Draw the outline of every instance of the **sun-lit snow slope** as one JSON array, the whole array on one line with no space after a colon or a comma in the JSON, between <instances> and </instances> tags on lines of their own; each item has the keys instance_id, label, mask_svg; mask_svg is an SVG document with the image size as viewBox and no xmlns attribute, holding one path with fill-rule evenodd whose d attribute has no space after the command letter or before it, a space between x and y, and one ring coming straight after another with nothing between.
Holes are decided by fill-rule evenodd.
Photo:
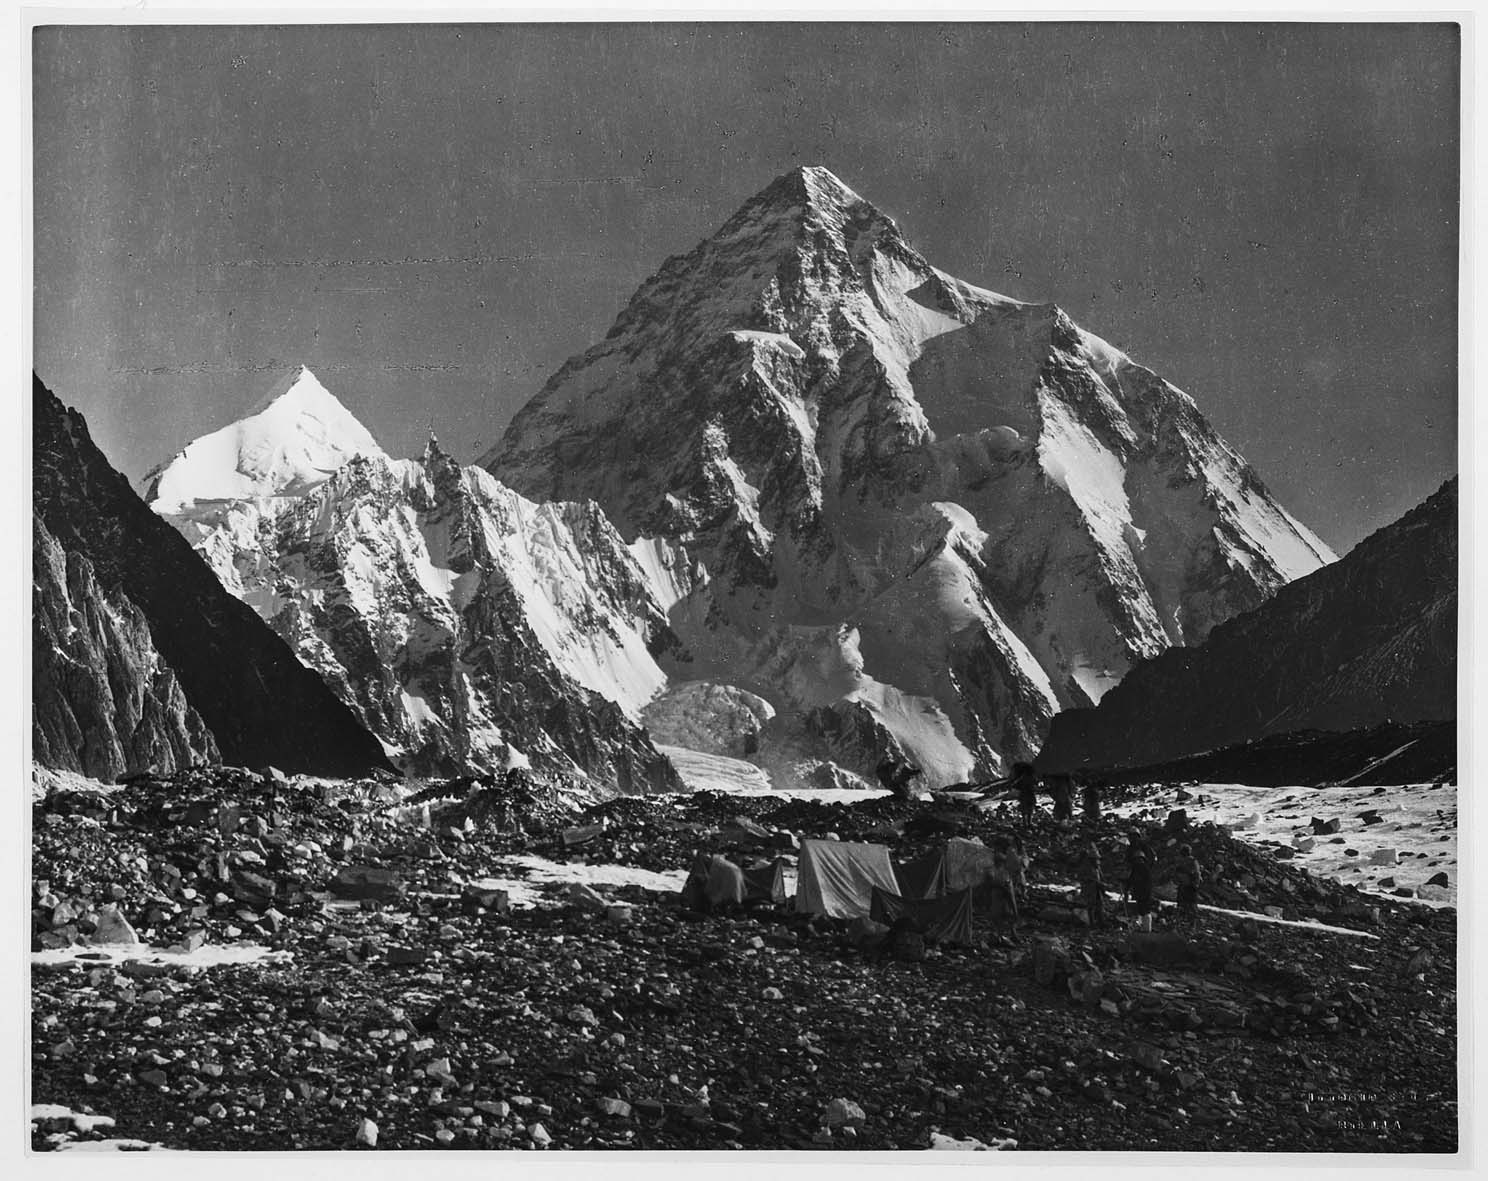
<instances>
[{"instance_id":1,"label":"sun-lit snow slope","mask_svg":"<svg viewBox=\"0 0 1488 1181\"><path fill-rule=\"evenodd\" d=\"M1037 748L1056 709L1093 702L1137 660L1203 637L1215 623L1262 601L1287 582L1333 560L1328 548L1274 501L1242 458L1211 429L1188 396L1075 324L1054 304L1028 304L975 287L936 268L905 242L894 222L822 168L800 168L778 179L691 253L670 259L637 292L603 341L568 362L517 416L482 464L528 496L598 501L626 538L666 538L696 576L669 584L669 618L687 648L679 676L740 685L778 710L764 741L812 744L868 775L882 753L907 754L938 784L990 775Z\"/></svg>"},{"instance_id":2,"label":"sun-lit snow slope","mask_svg":"<svg viewBox=\"0 0 1488 1181\"><path fill-rule=\"evenodd\" d=\"M478 468L463 469L432 440L420 460L392 460L379 451L358 455L313 486L263 484L252 498L195 503L165 515L208 562L226 588L252 606L379 736L393 761L412 773L469 773L506 767L517 753L543 769L584 772L624 792L673 788L676 776L639 727L640 710L666 682L651 651L670 639L662 609L651 596L650 581L634 555L593 504L532 503Z\"/></svg>"},{"instance_id":3,"label":"sun-lit snow slope","mask_svg":"<svg viewBox=\"0 0 1488 1181\"><path fill-rule=\"evenodd\" d=\"M285 386L265 399L246 418L196 440L171 459L148 473L142 482L142 495L161 513L174 513L197 502L297 494L314 487L357 455L380 456L384 454L370 433L304 366L295 370Z\"/></svg>"},{"instance_id":4,"label":"sun-lit snow slope","mask_svg":"<svg viewBox=\"0 0 1488 1181\"><path fill-rule=\"evenodd\" d=\"M1187 798L1178 800L1179 788L1169 788L1114 810L1119 814L1162 819L1174 808L1186 809L1191 819L1227 825L1236 837L1259 844L1283 845L1294 850L1295 865L1370 892L1393 896L1395 890L1408 889L1418 900L1438 905L1457 904L1457 789L1451 784L1412 784L1384 787L1263 787L1206 783L1182 789ZM1310 821L1339 819L1341 827L1337 834L1315 834ZM1438 872L1447 874L1447 886L1426 885ZM1366 824L1360 817L1371 810L1380 815L1379 823Z\"/></svg>"}]
</instances>

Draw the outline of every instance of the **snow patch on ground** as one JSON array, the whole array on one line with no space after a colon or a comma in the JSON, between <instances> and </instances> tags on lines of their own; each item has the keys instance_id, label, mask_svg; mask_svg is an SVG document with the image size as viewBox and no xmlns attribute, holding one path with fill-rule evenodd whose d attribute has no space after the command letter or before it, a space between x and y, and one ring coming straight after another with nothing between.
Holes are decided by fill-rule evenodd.
<instances>
[{"instance_id":1,"label":"snow patch on ground","mask_svg":"<svg viewBox=\"0 0 1488 1181\"><path fill-rule=\"evenodd\" d=\"M74 963L89 966L137 961L179 967L204 969L222 966L256 963L267 964L285 964L293 961L293 953L286 951L274 951L260 945L248 943L206 944L194 951L188 952L156 948L141 944L120 944L76 945L31 952L31 964L39 966L57 966Z\"/></svg>"},{"instance_id":2,"label":"snow patch on ground","mask_svg":"<svg viewBox=\"0 0 1488 1181\"><path fill-rule=\"evenodd\" d=\"M106 1139L90 1141L78 1141L68 1140L58 1143L54 1151L59 1152L129 1152L175 1153L181 1150L167 1148L159 1144L136 1139Z\"/></svg>"},{"instance_id":3,"label":"snow patch on ground","mask_svg":"<svg viewBox=\"0 0 1488 1181\"><path fill-rule=\"evenodd\" d=\"M1176 788L1164 788L1156 794L1112 809L1119 815L1161 818L1174 808L1185 808L1192 819L1211 821L1228 827L1236 837L1257 844L1284 844L1296 850L1292 863L1313 873L1387 897L1396 886L1416 890L1417 900L1433 906L1456 905L1457 877L1457 788L1453 785L1412 784L1384 787L1270 788L1228 784L1204 784L1184 789L1192 798L1178 802ZM1313 834L1310 819L1342 821L1338 834ZM1446 872L1450 883L1446 888L1424 886L1438 872ZM1382 822L1366 826L1358 815L1373 808ZM1380 885L1382 879L1394 878L1394 886ZM1395 852L1399 862L1390 862L1389 852ZM1297 847L1313 841L1310 851Z\"/></svg>"},{"instance_id":4,"label":"snow patch on ground","mask_svg":"<svg viewBox=\"0 0 1488 1181\"><path fill-rule=\"evenodd\" d=\"M69 1120L76 1131L86 1135L99 1128L112 1128L116 1121L111 1117L77 1112L64 1105L42 1103L31 1105L29 1118L32 1123L47 1120Z\"/></svg>"},{"instance_id":5,"label":"snow patch on ground","mask_svg":"<svg viewBox=\"0 0 1488 1181\"><path fill-rule=\"evenodd\" d=\"M514 854L496 859L499 867L510 867L524 872L474 879L470 884L481 889L501 889L507 891L512 905L532 906L561 904L568 885L578 883L601 891L630 886L657 893L675 893L680 891L687 877L687 869L658 872L635 867L609 864L593 865L580 862L557 863L535 855Z\"/></svg>"}]
</instances>

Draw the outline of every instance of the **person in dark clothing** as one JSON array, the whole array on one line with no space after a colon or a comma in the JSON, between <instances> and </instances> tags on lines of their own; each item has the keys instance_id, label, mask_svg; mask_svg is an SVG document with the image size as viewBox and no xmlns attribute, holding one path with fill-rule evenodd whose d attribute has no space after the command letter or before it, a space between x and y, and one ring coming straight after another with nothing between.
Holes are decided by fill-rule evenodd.
<instances>
[{"instance_id":1,"label":"person in dark clothing","mask_svg":"<svg viewBox=\"0 0 1488 1181\"><path fill-rule=\"evenodd\" d=\"M1103 797L1103 788L1097 779L1089 779L1084 784L1082 790L1082 801L1083 819L1087 824L1096 825L1100 822Z\"/></svg>"},{"instance_id":2,"label":"person in dark clothing","mask_svg":"<svg viewBox=\"0 0 1488 1181\"><path fill-rule=\"evenodd\" d=\"M1136 914L1138 930L1150 931L1152 924L1151 914L1155 908L1153 872L1153 854L1141 837L1133 837L1127 850L1127 877L1125 894Z\"/></svg>"},{"instance_id":3,"label":"person in dark clothing","mask_svg":"<svg viewBox=\"0 0 1488 1181\"><path fill-rule=\"evenodd\" d=\"M1093 928L1105 927L1105 885L1100 852L1094 845L1086 847L1081 861L1080 878L1081 899Z\"/></svg>"},{"instance_id":4,"label":"person in dark clothing","mask_svg":"<svg viewBox=\"0 0 1488 1181\"><path fill-rule=\"evenodd\" d=\"M1020 837L1014 834L1003 845L1000 860L1002 876L1006 881L1015 906L1021 907L1026 904L1027 881L1027 858L1025 848Z\"/></svg>"},{"instance_id":5,"label":"person in dark clothing","mask_svg":"<svg viewBox=\"0 0 1488 1181\"><path fill-rule=\"evenodd\" d=\"M1038 777L1030 763L1016 761L1013 765L1012 786L1016 794L1020 818L1024 824L1031 823L1032 815L1037 801Z\"/></svg>"},{"instance_id":6,"label":"person in dark clothing","mask_svg":"<svg viewBox=\"0 0 1488 1181\"><path fill-rule=\"evenodd\" d=\"M1052 810L1054 820L1059 823L1067 822L1073 818L1073 782L1070 774L1060 773L1045 777L1052 799Z\"/></svg>"},{"instance_id":7,"label":"person in dark clothing","mask_svg":"<svg viewBox=\"0 0 1488 1181\"><path fill-rule=\"evenodd\" d=\"M1193 854L1192 847L1186 844L1179 849L1179 860L1175 868L1175 876L1177 887L1177 904L1180 915L1187 919L1197 919L1198 911L1198 888L1202 873L1199 863Z\"/></svg>"}]
</instances>

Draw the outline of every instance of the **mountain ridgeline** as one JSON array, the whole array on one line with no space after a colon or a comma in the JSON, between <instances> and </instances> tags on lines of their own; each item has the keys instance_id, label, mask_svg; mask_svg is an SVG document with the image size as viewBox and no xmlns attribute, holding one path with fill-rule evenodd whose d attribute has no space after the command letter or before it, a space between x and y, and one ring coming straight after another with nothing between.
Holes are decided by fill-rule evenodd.
<instances>
[{"instance_id":1,"label":"mountain ridgeline","mask_svg":"<svg viewBox=\"0 0 1488 1181\"><path fill-rule=\"evenodd\" d=\"M299 369L246 419L196 441L144 478L153 506L193 544L226 588L253 608L378 736L403 772L428 775L478 774L523 765L578 777L627 794L680 787L674 771L640 726L639 711L665 682L654 655L673 641L643 566L593 504L528 502L478 468L462 468L432 440L418 460L393 460L309 370Z\"/></svg>"},{"instance_id":2,"label":"mountain ridgeline","mask_svg":"<svg viewBox=\"0 0 1488 1181\"><path fill-rule=\"evenodd\" d=\"M1132 767L1159 764L1292 731L1350 731L1397 724L1447 721L1456 718L1458 529L1458 481L1453 477L1421 505L1364 540L1337 563L1286 586L1264 605L1216 627L1198 647L1171 650L1137 667L1093 709L1069 711L1057 717L1038 763L1051 769Z\"/></svg>"},{"instance_id":3,"label":"mountain ridgeline","mask_svg":"<svg viewBox=\"0 0 1488 1181\"><path fill-rule=\"evenodd\" d=\"M774 707L755 760L789 776L829 761L866 776L884 754L910 760L933 786L987 777L1039 749L1058 710L1093 704L1134 665L1172 646L1198 643L1219 623L1334 559L1330 549L1284 510L1184 393L1079 326L1054 304L1029 304L975 287L934 267L905 241L894 222L823 168L800 168L778 179L689 254L671 259L637 291L603 341L568 362L515 418L482 465L530 498L597 501L625 539L659 538L691 576L667 612L680 645L667 666L671 679L725 683L758 695Z\"/></svg>"},{"instance_id":4,"label":"mountain ridgeline","mask_svg":"<svg viewBox=\"0 0 1488 1181\"><path fill-rule=\"evenodd\" d=\"M988 778L1038 750L1059 710L1092 705L1133 666L1175 645L1187 645L1334 559L1324 544L1292 518L1182 392L1075 324L1057 307L998 296L936 269L907 243L891 220L820 167L783 175L689 254L669 260L634 296L604 340L562 366L475 467L463 468L432 440L420 459L394 460L314 374L300 368L243 419L195 441L144 478L145 497L200 553L228 591L256 610L410 773L462 774L527 763L625 792L678 786L677 766L745 758L776 784L863 785L887 759L921 768L928 787Z\"/></svg>"},{"instance_id":5,"label":"mountain ridgeline","mask_svg":"<svg viewBox=\"0 0 1488 1181\"><path fill-rule=\"evenodd\" d=\"M197 762L216 761L330 775L352 775L389 767L378 742L248 607L229 594L181 537L147 507L93 443L81 414L66 407L38 378L33 379L33 556L33 745L36 761L105 778L152 767L164 773Z\"/></svg>"}]
</instances>

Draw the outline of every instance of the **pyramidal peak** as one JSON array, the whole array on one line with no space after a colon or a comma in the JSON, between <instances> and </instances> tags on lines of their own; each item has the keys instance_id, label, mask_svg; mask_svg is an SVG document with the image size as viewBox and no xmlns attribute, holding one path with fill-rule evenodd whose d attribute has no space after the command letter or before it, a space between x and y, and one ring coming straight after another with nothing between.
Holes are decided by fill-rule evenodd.
<instances>
[{"instance_id":1,"label":"pyramidal peak","mask_svg":"<svg viewBox=\"0 0 1488 1181\"><path fill-rule=\"evenodd\" d=\"M797 166L778 177L759 194L763 198L785 198L797 203L818 206L849 208L855 205L866 204L865 200L830 170L821 165Z\"/></svg>"},{"instance_id":2,"label":"pyramidal peak","mask_svg":"<svg viewBox=\"0 0 1488 1181\"><path fill-rule=\"evenodd\" d=\"M312 409L318 404L323 406L332 405L344 410L342 404L325 387L307 365L296 365L253 407L245 418L260 414L278 404Z\"/></svg>"},{"instance_id":3,"label":"pyramidal peak","mask_svg":"<svg viewBox=\"0 0 1488 1181\"><path fill-rule=\"evenodd\" d=\"M739 210L735 218L752 222L763 212L768 216L784 216L809 222L818 222L838 228L847 223L877 221L895 229L893 220L856 192L830 170L822 166L813 165L796 167L777 177Z\"/></svg>"},{"instance_id":4,"label":"pyramidal peak","mask_svg":"<svg viewBox=\"0 0 1488 1181\"><path fill-rule=\"evenodd\" d=\"M143 479L144 496L159 513L177 513L196 503L259 497L304 495L358 455L381 456L385 454L369 431L305 366L298 366L242 419L196 440Z\"/></svg>"}]
</instances>

